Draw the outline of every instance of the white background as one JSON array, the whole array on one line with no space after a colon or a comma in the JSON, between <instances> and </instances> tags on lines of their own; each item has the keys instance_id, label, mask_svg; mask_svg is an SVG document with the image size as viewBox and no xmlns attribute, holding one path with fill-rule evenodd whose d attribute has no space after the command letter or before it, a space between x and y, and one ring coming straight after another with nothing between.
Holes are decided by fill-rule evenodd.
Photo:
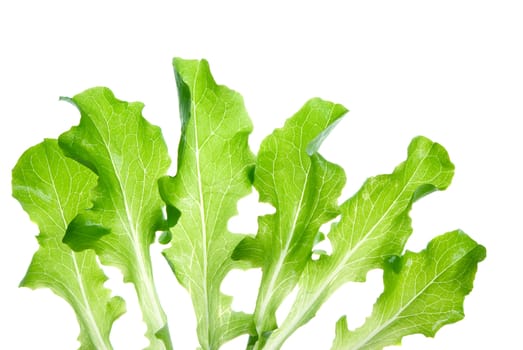
<instances>
[{"instance_id":1,"label":"white background","mask_svg":"<svg viewBox=\"0 0 523 350\"><path fill-rule=\"evenodd\" d=\"M255 126L250 145L256 151L261 138L294 113L309 97L318 96L346 105L351 111L322 147L323 156L344 166L349 177L344 198L354 192L366 177L391 171L405 156L411 137L422 134L446 146L457 169L453 183L447 191L431 195L417 203L412 212L415 232L407 248L420 251L432 237L460 227L488 249L488 258L480 265L474 290L465 303L465 320L443 328L433 340L416 335L404 339L403 349L521 349L521 275L523 148L521 120L523 116L523 7L519 1L301 1L297 3L269 1L151 1L146 5L131 1L3 1L0 6L0 140L1 144L0 183L1 216L0 265L0 349L75 349L78 329L73 313L66 304L47 290L33 291L17 287L37 246L34 236L38 231L10 194L10 171L23 151L46 137L55 137L78 122L78 112L68 104L57 101L60 95L70 96L99 84L110 87L120 99L145 102L144 116L161 127L174 158L179 130L176 90L171 64L171 57L207 58L217 81L242 93ZM370 311L372 300L380 291L380 272L370 273L368 290L352 284L338 292L311 323L297 332L284 349L328 349L333 338L335 321L346 312L353 327ZM195 349L194 319L187 294L177 285L163 259L154 260L162 301L169 317L176 349ZM112 337L116 349L137 350L146 344L141 336L144 329L129 286L123 286L114 270L109 273L116 278L108 285L128 299L129 313L115 323ZM228 277L225 289L237 296L235 307L248 307L250 286L245 275ZM255 208L241 213L251 228L254 222ZM223 348L244 349L245 339L240 339ZM161 247L153 247L156 258ZM358 293L363 300L352 301Z\"/></svg>"}]
</instances>

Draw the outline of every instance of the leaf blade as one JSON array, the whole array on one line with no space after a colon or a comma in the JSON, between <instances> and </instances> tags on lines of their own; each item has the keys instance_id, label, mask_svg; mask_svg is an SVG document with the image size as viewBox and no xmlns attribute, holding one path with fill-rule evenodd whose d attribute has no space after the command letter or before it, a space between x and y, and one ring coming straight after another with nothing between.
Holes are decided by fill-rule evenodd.
<instances>
[{"instance_id":1,"label":"leaf blade","mask_svg":"<svg viewBox=\"0 0 523 350\"><path fill-rule=\"evenodd\" d=\"M118 267L122 271L125 281L134 284L147 328L147 336L150 342L150 348L159 349L163 348L170 349L172 345L167 335L167 320L157 296L153 280L149 248L153 242L155 232L163 225L162 202L157 189L157 179L165 174L170 162L160 129L148 123L141 114L143 103L130 103L118 100L108 88L92 88L68 100L78 108L81 114L80 123L59 137L59 144L66 155L85 165L98 175L98 182L93 195L93 207L80 213L69 225L64 241L75 250L94 249L104 264Z\"/></svg>"},{"instance_id":2,"label":"leaf blade","mask_svg":"<svg viewBox=\"0 0 523 350\"><path fill-rule=\"evenodd\" d=\"M232 298L221 293L220 286L227 272L234 268L246 268L247 264L230 259L234 248L244 236L227 231L227 222L236 212L237 201L250 192L251 186L250 174L255 160L246 140L253 128L245 110L241 96L228 88L216 84L206 61L174 59L173 63L179 94L182 131L178 153L178 170L176 176L160 179L160 192L167 205L175 208L181 213L177 225L171 228L172 237L171 246L164 250L164 254L180 283L190 292L198 321L197 333L202 349L216 349L224 342L237 336L251 331L252 318L249 314L231 311Z\"/></svg>"},{"instance_id":3,"label":"leaf blade","mask_svg":"<svg viewBox=\"0 0 523 350\"><path fill-rule=\"evenodd\" d=\"M264 340L263 336L276 328L275 312L284 299L296 285L306 262L310 257L315 238L321 225L338 215L337 199L345 182L345 174L341 168L327 161L316 152L324 139L347 111L343 106L316 98L308 101L293 117L289 118L281 129L277 129L262 142L257 158L254 185L260 195L260 201L269 203L275 207L276 213L259 218L259 229L256 238L246 237L235 250L234 258L250 260L261 265L263 274L255 312L255 320L260 346ZM261 255L265 259L258 259Z\"/></svg>"},{"instance_id":4,"label":"leaf blade","mask_svg":"<svg viewBox=\"0 0 523 350\"><path fill-rule=\"evenodd\" d=\"M39 249L34 255L26 274L19 286L33 288L48 288L68 302L74 310L81 329L79 339L81 344L80 349L113 349L108 338L113 323L125 310L125 305L121 297L111 297L109 290L102 285L108 279L100 268L92 251L74 252L61 241L68 224L79 211L89 206L89 192L95 185L95 176L87 169L64 156L60 150L56 140L47 140L27 150L20 158L13 170L13 196L18 200L34 222L39 226L40 232L38 237Z\"/></svg>"},{"instance_id":5,"label":"leaf blade","mask_svg":"<svg viewBox=\"0 0 523 350\"><path fill-rule=\"evenodd\" d=\"M471 239L464 233L458 230L434 238L421 253L407 252L394 267L385 267L384 278L385 288L375 305L372 313L363 326L353 331L348 331L345 320L338 321L336 328L336 336L332 349L376 349L391 345L398 345L404 336L417 333L433 337L442 326L459 321L464 317L463 308L464 297L471 292L478 263L486 257L486 249Z\"/></svg>"},{"instance_id":6,"label":"leaf blade","mask_svg":"<svg viewBox=\"0 0 523 350\"><path fill-rule=\"evenodd\" d=\"M374 268L381 268L387 257L401 254L405 243L412 231L409 214L411 206L414 201L435 190L442 190L448 187L452 178L454 167L443 147L423 137L415 137L409 146L407 160L396 167L393 173L368 179L357 193L341 205L340 221L332 227L328 237L331 241L333 252L330 256L322 256L316 261L309 261L300 281L300 289L289 314L280 328L269 339L267 349L276 349L298 328L312 318L320 307L337 288L349 281L364 281L367 272Z\"/></svg>"}]
</instances>

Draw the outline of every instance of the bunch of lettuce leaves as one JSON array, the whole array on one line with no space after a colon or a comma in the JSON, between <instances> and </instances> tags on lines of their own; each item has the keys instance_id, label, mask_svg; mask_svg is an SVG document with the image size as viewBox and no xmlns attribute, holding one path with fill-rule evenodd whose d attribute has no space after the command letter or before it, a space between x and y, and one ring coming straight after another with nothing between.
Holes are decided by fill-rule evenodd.
<instances>
[{"instance_id":1,"label":"bunch of lettuce leaves","mask_svg":"<svg viewBox=\"0 0 523 350\"><path fill-rule=\"evenodd\" d=\"M79 124L55 139L48 139L24 152L12 172L13 195L39 228L38 248L20 285L32 288L48 288L68 302L74 310L80 326L80 349L112 349L109 337L113 323L125 312L125 302L103 285L107 279L100 264L120 268L125 282L133 283L147 329L148 349L172 349L167 319L154 286L150 247L157 239L168 247L162 252L179 283L190 293L197 322L196 333L202 350L214 350L233 338L248 334L247 349L280 349L293 332L310 320L333 293L346 282L364 282L368 271L382 268L384 288L365 324L351 331L343 314L337 323L332 349L378 349L400 343L403 336L418 333L433 337L440 327L463 319L463 299L471 291L478 263L485 258L485 249L459 229L434 238L423 251L416 253L403 249L412 231L410 210L416 201L432 192L448 188L455 170L444 147L424 137L415 137L408 147L407 158L389 174L372 177L350 198L339 203L346 176L342 168L322 157L318 148L347 110L343 106L316 98L308 101L296 114L263 140L257 156L249 149L248 138L253 128L240 94L214 82L207 61L173 59L180 106L181 128L176 175L167 176L171 161L160 128L149 123L142 115L143 103L119 101L108 88L92 88L71 98L62 98L77 107L81 115ZM261 268L262 274L255 309L249 314L232 310L232 297L221 293L220 286L231 269ZM228 229L228 221L237 214L237 202L254 189L259 193L260 201L274 206L275 212L259 217L257 234L232 234ZM295 288L297 293L286 319L277 323L276 311ZM328 238L333 251L329 254L316 248L318 243ZM325 235L319 229L335 218L335 222Z\"/></svg>"}]
</instances>

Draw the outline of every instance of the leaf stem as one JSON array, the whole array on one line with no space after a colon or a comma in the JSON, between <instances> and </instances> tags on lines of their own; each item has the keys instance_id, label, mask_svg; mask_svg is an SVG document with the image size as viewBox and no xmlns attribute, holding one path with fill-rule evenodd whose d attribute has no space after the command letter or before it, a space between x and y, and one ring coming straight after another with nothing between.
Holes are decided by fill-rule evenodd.
<instances>
[{"instance_id":1,"label":"leaf stem","mask_svg":"<svg viewBox=\"0 0 523 350\"><path fill-rule=\"evenodd\" d=\"M135 286L136 292L143 315L144 320L148 327L147 333L149 334L149 339L158 339L162 341L166 350L172 350L172 344L168 330L167 318L160 303L153 279L149 254L147 256L149 263L147 264L143 260L138 262L138 268ZM151 343L151 349L156 349L156 347Z\"/></svg>"}]
</instances>

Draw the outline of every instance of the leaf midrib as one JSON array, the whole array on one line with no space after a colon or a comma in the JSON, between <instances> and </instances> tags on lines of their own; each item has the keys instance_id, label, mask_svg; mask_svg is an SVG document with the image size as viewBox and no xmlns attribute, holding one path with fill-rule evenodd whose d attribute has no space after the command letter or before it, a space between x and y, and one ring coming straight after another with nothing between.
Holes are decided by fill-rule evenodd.
<instances>
[{"instance_id":1,"label":"leaf midrib","mask_svg":"<svg viewBox=\"0 0 523 350\"><path fill-rule=\"evenodd\" d=\"M116 210L121 224L125 231L129 233L131 246L137 255L132 255L137 265L137 272L138 276L132 281L135 285L137 290L143 291L148 294L145 300L152 301L146 305L154 310L142 310L149 316L154 317L152 325L155 328L153 332L154 333L163 326L164 322L162 317L163 313L156 301L157 299L155 292L150 288L154 288L150 282L151 278L144 264L145 260L140 244L140 238L129 207L127 195L123 187L121 176L115 164L109 143L104 137L98 125L91 118L93 127L97 132L105 148L118 184L118 189L121 195L127 221L120 215L120 210ZM115 203L113 196L109 196L115 209L121 207ZM107 129L110 129L107 119L102 119L105 121ZM139 288L138 285L146 287L144 288ZM150 322L148 319L146 322Z\"/></svg>"},{"instance_id":2,"label":"leaf midrib","mask_svg":"<svg viewBox=\"0 0 523 350\"><path fill-rule=\"evenodd\" d=\"M205 330L207 334L207 340L210 346L211 335L210 332L209 323L210 317L208 287L208 265L207 236L206 215L201 171L200 160L200 150L198 129L197 120L197 108L196 97L191 99L191 111L194 128L195 146L195 156L199 199L198 205L200 214L200 220L202 239L202 255L203 260L202 263L203 267L202 276L202 286L204 306L205 312L204 311ZM192 89L193 93L196 93L198 79L197 78L200 72L201 62L199 62L196 69Z\"/></svg>"},{"instance_id":3,"label":"leaf midrib","mask_svg":"<svg viewBox=\"0 0 523 350\"><path fill-rule=\"evenodd\" d=\"M310 154L307 158L308 162L305 169L302 163L303 161L300 154L297 155L300 157L300 164L305 171L305 178L303 182L303 186L297 208L295 212L292 225L286 240L284 248L281 252L274 271L269 282L268 288L263 293L263 300L259 309L255 311L257 318L262 318L261 322L256 322L262 324L263 324L263 320L267 320L269 318L265 317L267 306L271 301L276 282L280 274L292 241L297 224L299 218L302 210L304 198L307 191L307 187L312 166ZM330 121L330 117L326 119L326 124L323 129L324 131ZM328 116L332 116L334 106L332 106ZM311 114L310 110L304 119L308 119ZM274 188L277 188L276 184L273 179Z\"/></svg>"},{"instance_id":4,"label":"leaf midrib","mask_svg":"<svg viewBox=\"0 0 523 350\"><path fill-rule=\"evenodd\" d=\"M292 225L289 231L288 239L286 240L284 248L281 252L278 260L276 264L267 288L266 292L262 292L264 297L260 307L256 312L257 316L263 319L265 316L267 307L272 298L276 282L280 274L283 264L285 260L292 241L294 231L295 231L298 219L300 215L302 208L306 190L306 186L303 186L303 190L302 190L298 204L297 209L294 216ZM306 171L306 175L304 183L307 184L310 172L310 163Z\"/></svg>"},{"instance_id":5,"label":"leaf midrib","mask_svg":"<svg viewBox=\"0 0 523 350\"><path fill-rule=\"evenodd\" d=\"M73 263L75 276L77 282L80 290L82 299L80 303L82 306L83 312L81 316L84 316L90 330L90 339L97 348L103 350L109 350L112 348L107 346L101 334L94 316L89 302L87 296L76 257L76 253L71 249L69 255L70 255ZM48 156L46 157L46 161L52 188L57 202L63 225L63 233L67 229L68 223L65 217L65 210L60 197L57 191L54 175L52 171Z\"/></svg>"}]
</instances>

